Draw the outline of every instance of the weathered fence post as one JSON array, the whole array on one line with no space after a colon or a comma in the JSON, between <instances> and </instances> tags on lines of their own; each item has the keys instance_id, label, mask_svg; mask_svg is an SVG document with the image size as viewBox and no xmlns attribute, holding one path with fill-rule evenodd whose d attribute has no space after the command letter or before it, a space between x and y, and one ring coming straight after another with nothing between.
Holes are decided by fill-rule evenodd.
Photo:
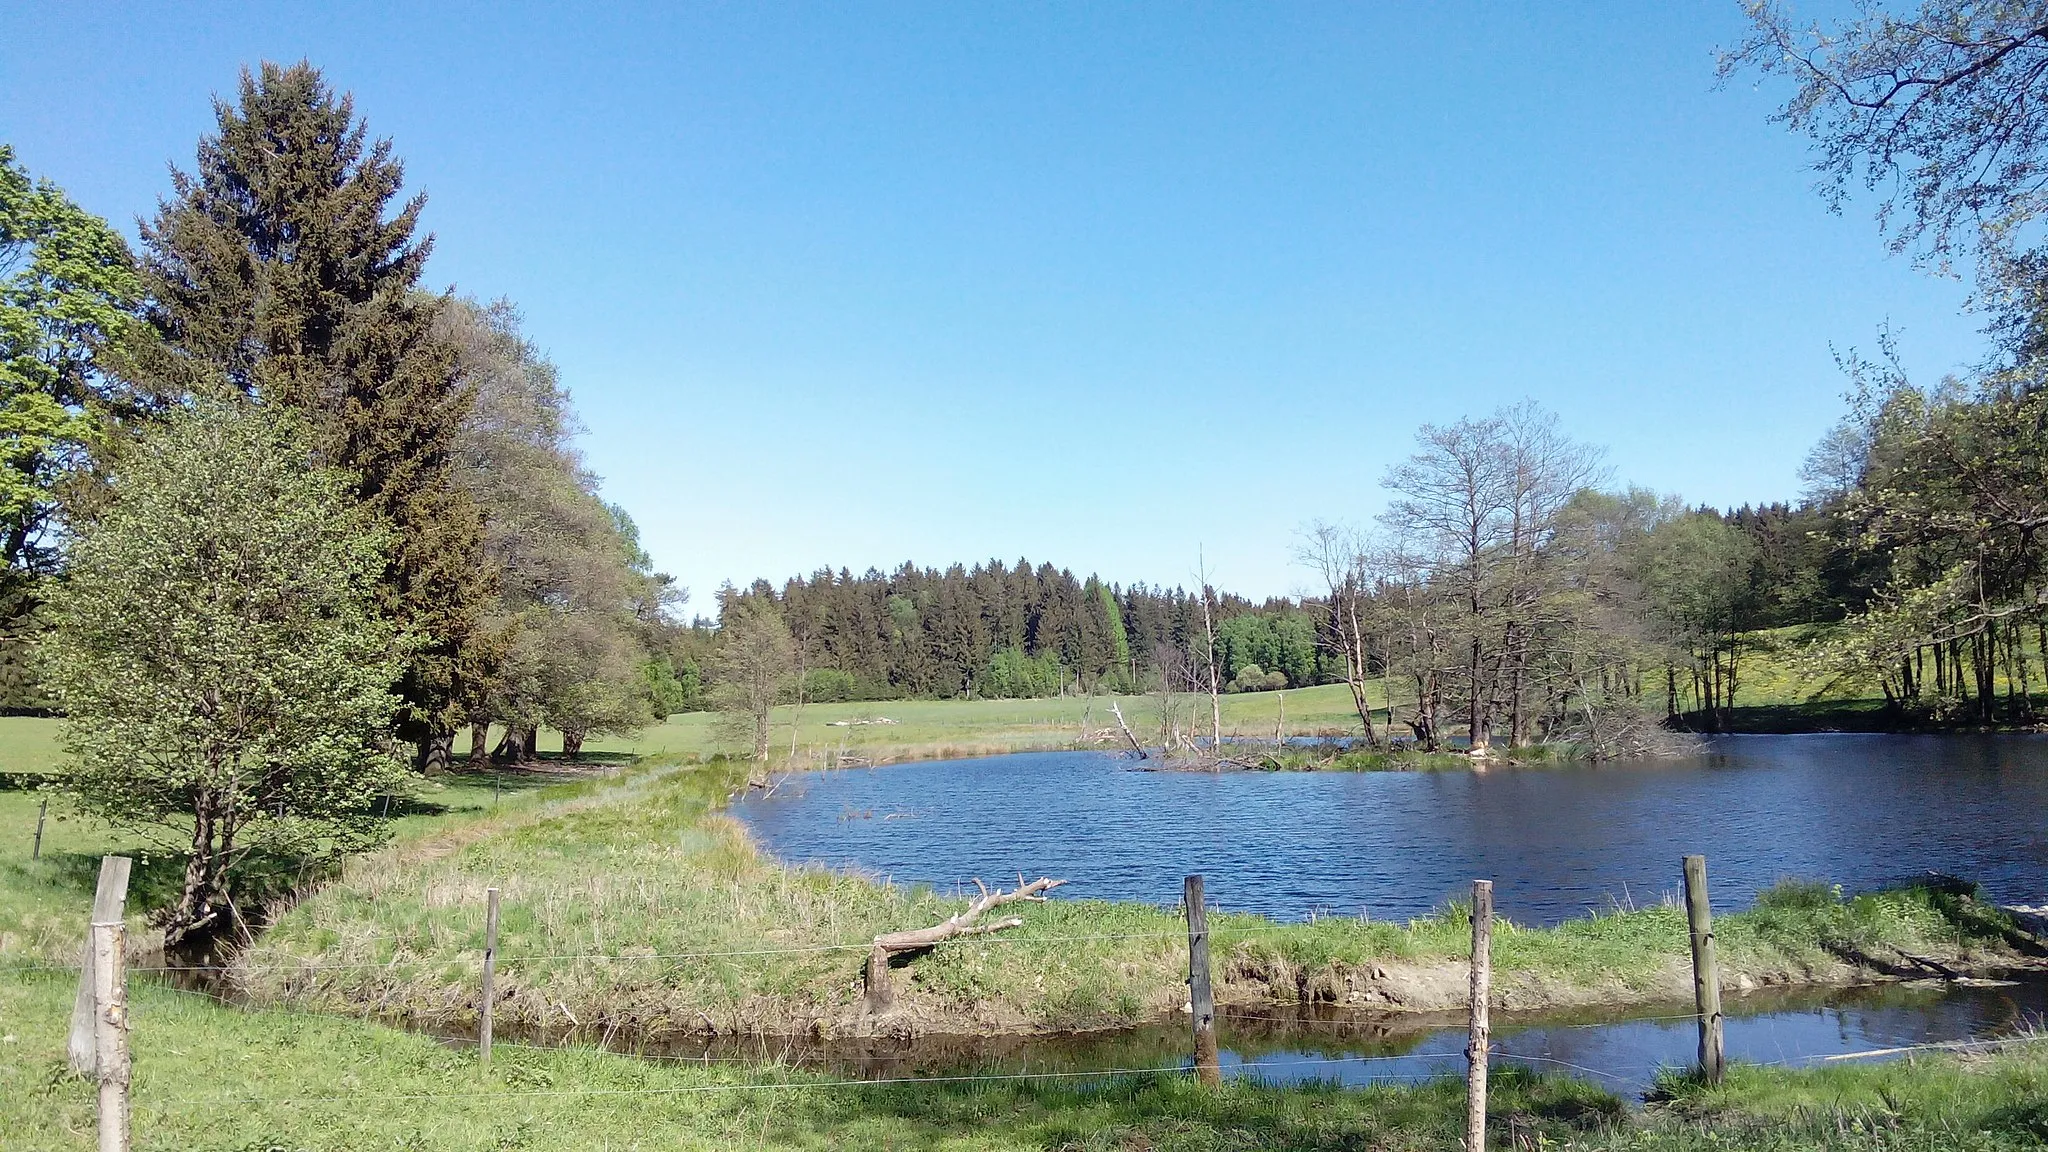
<instances>
[{"instance_id":1,"label":"weathered fence post","mask_svg":"<svg viewBox=\"0 0 2048 1152\"><path fill-rule=\"evenodd\" d=\"M1722 1078L1724 1065L1722 1016L1717 956L1712 926L1705 856L1688 854L1683 861L1683 876L1693 964L1696 1007L1698 1018L1698 1061L1701 1074L1708 1084L1718 1084Z\"/></svg>"},{"instance_id":2,"label":"weathered fence post","mask_svg":"<svg viewBox=\"0 0 2048 1152\"><path fill-rule=\"evenodd\" d=\"M131 1065L129 1056L124 931L122 920L108 922L95 922L91 929L94 964L94 1033L98 1087L98 1146L101 1152L129 1152L129 1086Z\"/></svg>"},{"instance_id":3,"label":"weathered fence post","mask_svg":"<svg viewBox=\"0 0 2048 1152\"><path fill-rule=\"evenodd\" d=\"M483 956L479 1044L480 1062L486 1071L490 1066L492 1054L495 987L495 965L500 919L499 907L500 889L490 886L486 891L487 901L486 939Z\"/></svg>"},{"instance_id":4,"label":"weathered fence post","mask_svg":"<svg viewBox=\"0 0 2048 1152\"><path fill-rule=\"evenodd\" d=\"M1465 1145L1469 1152L1482 1152L1485 1147L1488 1067L1490 1043L1490 950L1492 919L1492 881L1478 880L1473 883L1471 906L1472 947L1470 967L1470 990L1468 1054L1468 1107Z\"/></svg>"},{"instance_id":5,"label":"weathered fence post","mask_svg":"<svg viewBox=\"0 0 2048 1152\"><path fill-rule=\"evenodd\" d=\"M1185 877L1184 897L1189 933L1189 991L1196 1075L1202 1083L1210 1085L1220 1084L1220 1063L1215 1027L1215 1010L1211 978L1203 876L1196 874Z\"/></svg>"},{"instance_id":6,"label":"weathered fence post","mask_svg":"<svg viewBox=\"0 0 2048 1152\"><path fill-rule=\"evenodd\" d=\"M73 1071L82 1075L91 1074L95 1067L95 1014L94 945L90 925L124 920L125 899L132 862L129 857L107 856L102 858L88 930L82 952L81 971L68 1040L68 1059Z\"/></svg>"},{"instance_id":7,"label":"weathered fence post","mask_svg":"<svg viewBox=\"0 0 2048 1152\"><path fill-rule=\"evenodd\" d=\"M39 860L40 852L48 806L48 799L44 798L40 802L34 837L32 852L32 860Z\"/></svg>"}]
</instances>

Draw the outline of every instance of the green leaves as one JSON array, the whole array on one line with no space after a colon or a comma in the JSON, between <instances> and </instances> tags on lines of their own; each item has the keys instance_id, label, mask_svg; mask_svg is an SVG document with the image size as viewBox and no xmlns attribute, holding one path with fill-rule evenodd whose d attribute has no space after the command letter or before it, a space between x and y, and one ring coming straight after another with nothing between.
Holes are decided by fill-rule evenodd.
<instances>
[{"instance_id":1,"label":"green leaves","mask_svg":"<svg viewBox=\"0 0 2048 1152\"><path fill-rule=\"evenodd\" d=\"M49 599L52 634L42 648L49 689L66 716L65 743L75 763L66 783L88 810L115 822L193 831L201 893L188 873L187 914L226 891L239 855L255 850L302 860L361 848L376 838L372 800L405 780L385 738L397 701L390 689L411 639L397 636L374 609L373 588L384 566L385 533L368 521L350 495L350 477L317 465L304 424L285 409L209 400L175 412L124 460L102 514L79 528L67 577Z\"/></svg>"},{"instance_id":2,"label":"green leaves","mask_svg":"<svg viewBox=\"0 0 2048 1152\"><path fill-rule=\"evenodd\" d=\"M49 557L35 542L54 507L54 487L93 433L94 419L86 406L96 395L98 356L127 332L142 289L127 246L105 221L79 208L51 183L34 181L16 162L12 148L0 144L0 534L7 568L41 568Z\"/></svg>"}]
</instances>

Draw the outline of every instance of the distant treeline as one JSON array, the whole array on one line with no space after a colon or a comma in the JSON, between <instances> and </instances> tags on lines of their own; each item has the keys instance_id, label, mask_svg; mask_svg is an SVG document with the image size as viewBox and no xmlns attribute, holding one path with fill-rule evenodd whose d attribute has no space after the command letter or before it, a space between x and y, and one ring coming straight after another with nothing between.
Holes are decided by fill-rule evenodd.
<instances>
[{"instance_id":1,"label":"distant treeline","mask_svg":"<svg viewBox=\"0 0 2048 1152\"><path fill-rule=\"evenodd\" d=\"M1162 655L1202 649L1205 635L1200 595L1180 588L1117 584L1021 559L939 569L906 564L889 573L822 570L775 587L766 580L719 590L720 618L757 606L770 606L791 631L806 701L821 702L905 697L1037 697L1069 692L1135 692L1156 678ZM1220 676L1233 690L1270 689L1326 683L1332 678L1309 614L1289 599L1259 603L1222 593L1213 597ZM679 664L686 672L703 662L717 642L713 622L700 619L679 641Z\"/></svg>"}]
</instances>

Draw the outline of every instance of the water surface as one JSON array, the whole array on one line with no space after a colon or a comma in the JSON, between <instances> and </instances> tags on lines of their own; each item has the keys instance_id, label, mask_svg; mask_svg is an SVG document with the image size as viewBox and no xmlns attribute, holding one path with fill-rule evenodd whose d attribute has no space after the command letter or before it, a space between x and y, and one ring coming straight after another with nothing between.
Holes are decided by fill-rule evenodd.
<instances>
[{"instance_id":1,"label":"water surface","mask_svg":"<svg viewBox=\"0 0 2048 1152\"><path fill-rule=\"evenodd\" d=\"M2012 1036L2038 1026L2048 1008L2048 984L2038 974L2001 985L1888 985L1848 989L1775 990L1730 997L1726 1004L1725 1045L1730 1059L1790 1067L1808 1066L1842 1054L1884 1053L1906 1046ZM642 1054L710 1062L771 1060L841 1076L882 1079L1050 1074L1090 1078L1122 1071L1169 1070L1187 1066L1191 1040L1185 1015L1149 1025L1110 1033L1040 1036L928 1037L907 1041L887 1039L687 1038L673 1046L637 1049ZM1223 1073L1278 1084L1324 1081L1356 1086L1379 1082L1410 1083L1463 1074L1466 1031L1461 1015L1377 1015L1328 1009L1250 1013L1226 1008L1218 1024ZM1697 1030L1685 1004L1627 1009L1494 1014L1495 1067L1514 1064L1593 1081L1627 1098L1650 1089L1660 1069L1689 1067L1696 1055ZM621 1048L616 1036L579 1037Z\"/></svg>"},{"instance_id":2,"label":"water surface","mask_svg":"<svg viewBox=\"0 0 2048 1152\"><path fill-rule=\"evenodd\" d=\"M1021 873L1068 878L1060 896L1173 904L1187 872L1205 873L1210 898L1226 907L1296 920L1316 911L1397 919L1425 913L1477 877L1494 879L1498 912L1524 923L1550 923L1614 905L1652 903L1677 889L1681 855L1706 853L1716 907L1741 908L1763 887L1787 877L1823 879L1855 892L1935 871L1977 880L2000 902L2048 903L2048 737L1844 735L1717 737L1700 755L1641 763L1444 772L1294 773L1140 771L1140 762L1104 753L1039 753L799 774L767 798L743 801L734 811L778 857L949 889Z\"/></svg>"}]
</instances>

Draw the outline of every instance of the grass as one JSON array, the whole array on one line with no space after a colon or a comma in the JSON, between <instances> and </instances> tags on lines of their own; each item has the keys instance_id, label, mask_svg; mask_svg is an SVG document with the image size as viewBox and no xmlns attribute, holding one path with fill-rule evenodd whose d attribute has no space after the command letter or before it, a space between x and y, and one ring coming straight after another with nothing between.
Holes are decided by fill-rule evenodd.
<instances>
[{"instance_id":1,"label":"grass","mask_svg":"<svg viewBox=\"0 0 2048 1152\"><path fill-rule=\"evenodd\" d=\"M1462 1085L1447 1083L1416 1089L1277 1089L1243 1085L1205 1092L1177 1074L1066 1081L851 1087L788 1070L645 1062L586 1049L499 1049L491 1072L480 1071L472 1053L374 1024L276 1011L242 1012L168 990L138 984L133 995L135 1146L141 1150L586 1148L997 1149L1319 1149L1339 1147L1453 1148L1462 1113ZM90 1148L91 1086L62 1070L62 1035L71 997L67 985L45 978L0 976L0 1019L6 1019L7 1060L0 1062L0 1150ZM1559 1136L1615 1120L1621 1109L1611 1096L1582 1084L1505 1072L1495 1082L1499 1114Z\"/></svg>"},{"instance_id":2,"label":"grass","mask_svg":"<svg viewBox=\"0 0 2048 1152\"><path fill-rule=\"evenodd\" d=\"M78 957L102 855L126 855L132 858L128 923L131 937L147 949L153 936L145 919L150 911L173 903L182 880L183 861L172 846L138 833L116 829L76 813L61 795L38 788L41 773L32 771L0 775L0 961L22 958L68 963ZM485 814L495 803L491 776L451 776L421 784L418 794L392 822L393 834L402 841L439 825ZM0 748L50 748L30 725L50 725L53 721L0 718ZM544 786L544 777L511 772L501 784L509 803ZM40 858L34 858L34 839L40 805L48 799Z\"/></svg>"},{"instance_id":3,"label":"grass","mask_svg":"<svg viewBox=\"0 0 2048 1152\"><path fill-rule=\"evenodd\" d=\"M471 1051L368 1022L275 1010L245 1011L138 981L132 990L134 1136L139 1152L535 1149L834 1149L1059 1150L1063 1152L1305 1152L1340 1149L1456 1150L1464 1109L1463 1083L1446 1079L1412 1087L1270 1087L1236 1082L1208 1091L1179 1074L904 1085L851 1085L788 1069L645 1061L583 1048L499 1048L491 1071L480 1069ZM1715 1089L1667 1076L1659 1101L1638 1112L1585 1083L1497 1067L1491 1079L1489 1126L1500 1147L1655 1152L1738 1148L1988 1152L2040 1147L2048 1124L2048 1045L2026 1045L1992 1057L1939 1056L1793 1072L1736 1065ZM93 1086L64 1070L62 1044L72 994L68 982L44 976L0 973L0 1152L80 1152L93 1146Z\"/></svg>"},{"instance_id":4,"label":"grass","mask_svg":"<svg viewBox=\"0 0 2048 1152\"><path fill-rule=\"evenodd\" d=\"M1125 746L1109 704L1116 703L1140 741L1158 743L1158 703L1152 696L1008 700L911 700L834 704L777 707L774 717L774 747L786 754L794 727L799 763L823 763L842 751L880 761L996 754L1035 749L1079 747L1116 748ZM1221 698L1225 736L1269 738L1279 732L1283 708L1287 735L1352 735L1360 730L1348 686L1337 684L1278 692L1231 694ZM686 712L644 731L633 741L593 742L586 747L630 753L650 758L709 757L721 751L712 714ZM1206 704L1199 723L1206 732Z\"/></svg>"}]
</instances>

